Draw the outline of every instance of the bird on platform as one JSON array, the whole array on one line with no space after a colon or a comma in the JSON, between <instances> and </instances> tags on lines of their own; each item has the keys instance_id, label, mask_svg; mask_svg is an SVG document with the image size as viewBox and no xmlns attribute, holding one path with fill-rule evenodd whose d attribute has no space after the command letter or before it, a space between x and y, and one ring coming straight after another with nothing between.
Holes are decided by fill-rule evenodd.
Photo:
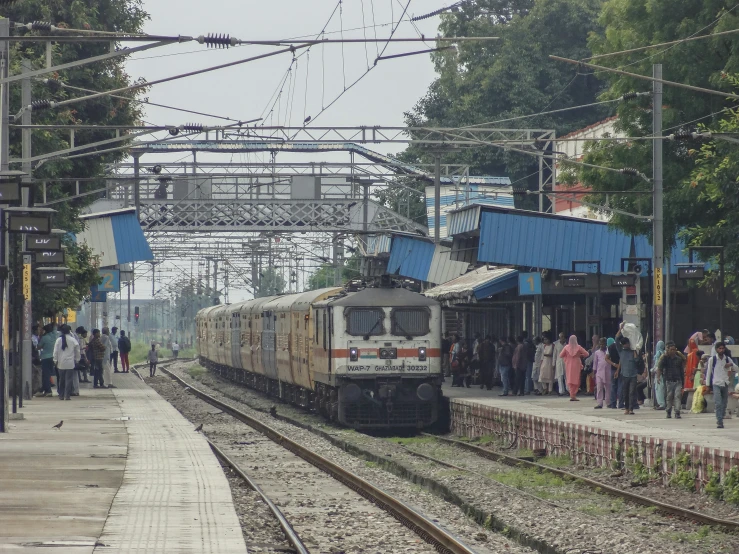
<instances>
[{"instance_id":1,"label":"bird on platform","mask_svg":"<svg viewBox=\"0 0 739 554\"><path fill-rule=\"evenodd\" d=\"M202 423L195 428L196 433L197 432L201 432L203 428L203 424Z\"/></svg>"},{"instance_id":2,"label":"bird on platform","mask_svg":"<svg viewBox=\"0 0 739 554\"><path fill-rule=\"evenodd\" d=\"M272 417L276 417L277 415L277 411L276 406L272 405L269 410L269 412Z\"/></svg>"},{"instance_id":3,"label":"bird on platform","mask_svg":"<svg viewBox=\"0 0 739 554\"><path fill-rule=\"evenodd\" d=\"M63 424L63 420L57 424L52 427L53 428L57 429L61 429L61 428Z\"/></svg>"}]
</instances>

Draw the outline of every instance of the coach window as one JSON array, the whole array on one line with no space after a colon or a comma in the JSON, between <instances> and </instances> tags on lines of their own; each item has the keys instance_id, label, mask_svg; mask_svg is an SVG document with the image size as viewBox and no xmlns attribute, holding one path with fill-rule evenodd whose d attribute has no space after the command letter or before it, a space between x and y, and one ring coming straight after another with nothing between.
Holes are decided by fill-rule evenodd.
<instances>
[{"instance_id":1,"label":"coach window","mask_svg":"<svg viewBox=\"0 0 739 554\"><path fill-rule=\"evenodd\" d=\"M392 327L391 334L398 336L421 336L429 333L429 324L430 314L428 309L424 308L396 308L391 311L391 317Z\"/></svg>"},{"instance_id":2,"label":"coach window","mask_svg":"<svg viewBox=\"0 0 739 554\"><path fill-rule=\"evenodd\" d=\"M379 308L351 308L346 312L347 328L348 334L354 336L360 336L381 335L385 334L384 325L385 313L383 309Z\"/></svg>"}]
</instances>

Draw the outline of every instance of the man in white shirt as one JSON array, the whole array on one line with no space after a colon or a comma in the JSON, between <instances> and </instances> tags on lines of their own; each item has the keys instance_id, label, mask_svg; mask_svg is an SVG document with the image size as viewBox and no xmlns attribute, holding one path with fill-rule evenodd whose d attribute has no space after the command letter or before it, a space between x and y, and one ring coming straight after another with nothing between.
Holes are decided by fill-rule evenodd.
<instances>
[{"instance_id":1,"label":"man in white shirt","mask_svg":"<svg viewBox=\"0 0 739 554\"><path fill-rule=\"evenodd\" d=\"M172 344L172 348L173 356L176 360L178 357L178 356L180 348L179 344L175 341Z\"/></svg>"},{"instance_id":2,"label":"man in white shirt","mask_svg":"<svg viewBox=\"0 0 739 554\"><path fill-rule=\"evenodd\" d=\"M713 391L717 423L717 428L724 428L723 421L727 405L729 386L733 381L733 373L739 369L732 359L727 355L725 355L726 349L725 343L721 342L717 342L714 346L716 351L716 355L709 358L706 373L705 382L709 389L709 392Z\"/></svg>"}]
</instances>

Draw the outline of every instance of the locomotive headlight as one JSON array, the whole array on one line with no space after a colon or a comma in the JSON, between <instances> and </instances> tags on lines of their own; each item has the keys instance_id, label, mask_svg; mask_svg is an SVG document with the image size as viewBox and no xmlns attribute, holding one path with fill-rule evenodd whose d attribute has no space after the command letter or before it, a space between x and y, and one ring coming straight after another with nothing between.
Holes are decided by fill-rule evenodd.
<instances>
[{"instance_id":1,"label":"locomotive headlight","mask_svg":"<svg viewBox=\"0 0 739 554\"><path fill-rule=\"evenodd\" d=\"M427 357L427 354L426 347L419 347L418 350L418 360L421 361L426 361Z\"/></svg>"},{"instance_id":2,"label":"locomotive headlight","mask_svg":"<svg viewBox=\"0 0 739 554\"><path fill-rule=\"evenodd\" d=\"M349 350L349 355L350 361L354 362L358 361L359 352L357 347L351 347Z\"/></svg>"}]
</instances>

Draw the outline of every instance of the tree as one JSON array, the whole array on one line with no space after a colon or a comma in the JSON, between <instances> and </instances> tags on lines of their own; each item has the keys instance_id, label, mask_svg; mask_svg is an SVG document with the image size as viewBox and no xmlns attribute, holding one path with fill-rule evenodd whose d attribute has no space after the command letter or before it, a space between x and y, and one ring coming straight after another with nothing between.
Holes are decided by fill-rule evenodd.
<instances>
[{"instance_id":1,"label":"tree","mask_svg":"<svg viewBox=\"0 0 739 554\"><path fill-rule=\"evenodd\" d=\"M142 0L25 0L0 6L0 14L16 22L47 21L59 27L140 33L147 15L142 8ZM38 80L33 80L32 93L34 100L61 100L85 94L62 87L59 81L72 86L101 91L128 86L132 82L124 70L123 57L61 71L49 77L48 83ZM89 293L90 286L99 283L96 268L97 261L87 248L73 245L69 240L65 240L67 247L67 264L70 269L69 286L65 289L35 289L33 310L36 315L48 315L79 304ZM109 97L102 97L61 108L33 112L34 124L65 125L75 124L132 125L140 119L141 111L137 103ZM34 178L47 180L46 199L52 201L71 196L73 183L62 183L61 178L95 179L103 175L107 164L122 159L127 154L120 152L79 158L51 160L34 168ZM54 205L53 226L75 233L83 229L78 217L80 209L97 199L100 195L88 195ZM108 52L111 45L106 42L52 43L53 63L59 64ZM29 59L34 69L45 67L45 44L41 42L13 42L10 54L10 69L12 74L21 73L21 59ZM33 132L33 155L70 148L69 132L49 130ZM75 133L75 143L80 144L107 139L113 136L110 131L80 130ZM17 113L20 108L20 84L10 84L10 113ZM11 157L21 158L20 130L12 129L10 139ZM103 180L82 180L79 191L83 193L104 187ZM42 189L37 186L32 189L35 202L42 202ZM134 100L141 91L127 95Z\"/></svg>"},{"instance_id":2,"label":"tree","mask_svg":"<svg viewBox=\"0 0 739 554\"><path fill-rule=\"evenodd\" d=\"M591 55L587 42L588 34L598 30L597 19L604 0L480 0L463 3L458 13L444 16L440 25L444 36L497 36L502 40L461 43L456 50L447 50L433 55L439 77L431 85L428 92L405 117L408 125L462 126L491 122L492 127L555 129L559 136L604 118L608 111L600 106L522 119L511 118L595 102L601 83L593 75L582 74L570 66L550 62L549 53L578 59ZM538 188L538 163L535 157L516 153L506 153L494 146L445 155L444 161L469 165L473 174L498 175L508 174L521 190ZM429 162L431 158L418 147L408 149L408 156Z\"/></svg>"},{"instance_id":3,"label":"tree","mask_svg":"<svg viewBox=\"0 0 739 554\"><path fill-rule=\"evenodd\" d=\"M735 3L728 0L707 0L700 2L646 2L642 0L608 0L604 5L599 21L602 30L592 34L588 43L596 55L684 38L710 30L714 32L738 28L739 16L729 10ZM707 88L730 89L733 83L725 76L739 69L739 36L727 36L605 58L594 62L650 76L653 63L663 63L665 79ZM675 142L665 142L664 157L665 247L674 246L681 229L692 226L705 217L707 207L697 200L700 196L691 184L695 180L690 177L695 170L695 160L690 151L697 147ZM663 128L671 132L691 129L691 122L700 118L709 123L718 124L731 102L718 97L666 86L664 90ZM614 168L633 167L649 175L652 164L652 141L633 141L617 143L603 141L590 146L584 162ZM652 135L651 98L619 104L617 127L628 136L643 137ZM595 190L650 190L650 185L638 179L591 168L577 168L577 179ZM598 72L599 76L608 82L608 89L601 95L603 99L615 98L631 90L652 90L649 83L608 72ZM631 213L652 214L651 195L609 195L610 205ZM651 235L651 224L615 213L610 223L628 233ZM605 195L595 195L587 199L596 203L605 203Z\"/></svg>"},{"instance_id":4,"label":"tree","mask_svg":"<svg viewBox=\"0 0 739 554\"><path fill-rule=\"evenodd\" d=\"M335 286L343 286L350 280L359 278L361 275L359 268L360 264L360 260L358 256L354 255L344 260L341 270L341 282L336 284L335 275L335 266L332 264L323 264L309 277L307 290L315 290Z\"/></svg>"},{"instance_id":5,"label":"tree","mask_svg":"<svg viewBox=\"0 0 739 554\"><path fill-rule=\"evenodd\" d=\"M266 268L260 276L256 297L263 297L283 294L285 289L286 282L282 275L273 268Z\"/></svg>"}]
</instances>

